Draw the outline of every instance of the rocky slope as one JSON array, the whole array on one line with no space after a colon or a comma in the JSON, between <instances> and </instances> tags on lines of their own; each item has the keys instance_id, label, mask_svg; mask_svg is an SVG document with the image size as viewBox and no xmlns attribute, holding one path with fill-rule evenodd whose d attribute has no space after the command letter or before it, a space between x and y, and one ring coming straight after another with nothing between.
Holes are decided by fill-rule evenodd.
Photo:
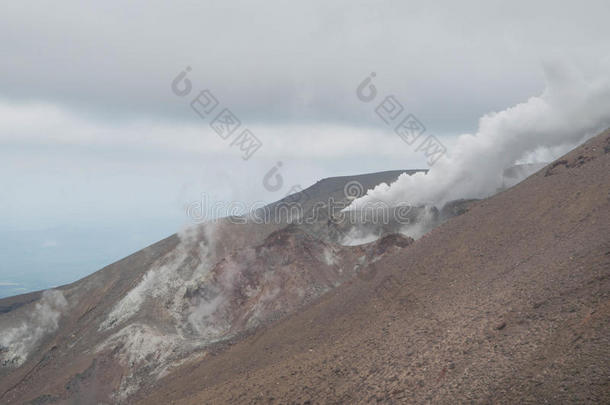
<instances>
[{"instance_id":1,"label":"rocky slope","mask_svg":"<svg viewBox=\"0 0 610 405\"><path fill-rule=\"evenodd\" d=\"M411 241L407 238L387 239L366 247L346 247L315 235L314 230L325 230L325 219L316 219L320 224L308 229L302 224L288 224L285 218L258 223L242 218L229 218L189 228L72 284L55 289L0 300L0 403L76 401L80 402L124 402L142 386L152 384L182 362L206 356L207 350L217 350L257 328L292 313L327 291L356 276L364 266L383 255L386 249L378 249L372 246L400 246ZM381 179L392 181L400 172L385 173L324 180L306 190L308 199L302 199L304 208L325 199L328 191L340 195L346 182L362 180L365 185Z\"/></svg>"},{"instance_id":2,"label":"rocky slope","mask_svg":"<svg viewBox=\"0 0 610 405\"><path fill-rule=\"evenodd\" d=\"M489 199L474 204L468 212L450 220L412 244L384 256L369 266L365 277L350 280L297 313L201 361L188 362L135 397L145 404L261 403L610 403L610 342L610 131L606 131L512 188Z\"/></svg>"},{"instance_id":3,"label":"rocky slope","mask_svg":"<svg viewBox=\"0 0 610 405\"><path fill-rule=\"evenodd\" d=\"M610 234L610 132L605 132L512 188L484 201L456 201L440 210L410 206L405 216L409 221L374 222L369 211L354 225L332 215L317 214L313 222L301 222L298 217L312 212L317 202L350 201L347 184L357 180L364 190L381 181L391 182L400 172L393 172L325 180L270 207L297 200L303 212L260 224L250 218L232 218L187 229L72 284L57 289L0 300L0 403L330 403L475 402L480 403L609 402L608 385ZM417 241L391 232L420 233L444 223ZM383 237L372 243L349 247L349 240L363 241L370 234Z\"/></svg>"}]
</instances>

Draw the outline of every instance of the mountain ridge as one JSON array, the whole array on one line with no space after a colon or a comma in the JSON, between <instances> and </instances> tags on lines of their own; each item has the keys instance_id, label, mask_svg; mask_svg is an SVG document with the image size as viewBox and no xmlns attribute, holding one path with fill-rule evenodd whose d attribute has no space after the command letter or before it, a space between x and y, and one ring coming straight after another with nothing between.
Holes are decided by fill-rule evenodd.
<instances>
[{"instance_id":1,"label":"mountain ridge","mask_svg":"<svg viewBox=\"0 0 610 405\"><path fill-rule=\"evenodd\" d=\"M138 394L142 403L174 403L185 404L224 402L255 403L314 403L480 402L508 403L571 402L604 403L610 400L607 382L609 350L608 299L610 267L610 154L610 131L606 131L556 161L520 184L473 205L469 211L442 224L408 247L375 263L375 273L368 283L355 279L326 294L314 304L204 362L186 364L153 387Z\"/></svg>"},{"instance_id":2,"label":"mountain ridge","mask_svg":"<svg viewBox=\"0 0 610 405\"><path fill-rule=\"evenodd\" d=\"M610 131L605 131L520 183L488 199L458 203L418 241L385 233L381 227L378 241L358 246L340 246L332 236L332 218L321 218L312 228L288 221L266 224L234 223L229 219L197 226L166 238L79 281L54 290L0 300L0 325L20 340L0 341L0 400L7 403L42 402L241 403L272 402L425 402L452 403L458 401L513 403L547 400L588 402L609 400L604 386L608 343L608 274L610 270L609 215ZM300 301L298 288L312 288L311 300ZM311 202L328 199L327 191L314 194L309 187ZM332 288L318 290L310 275ZM275 303L291 310L276 317ZM201 330L211 331L212 341L202 341ZM339 185L333 192L350 201ZM224 329L221 320L239 319ZM555 351L549 342L561 342Z\"/></svg>"}]
</instances>

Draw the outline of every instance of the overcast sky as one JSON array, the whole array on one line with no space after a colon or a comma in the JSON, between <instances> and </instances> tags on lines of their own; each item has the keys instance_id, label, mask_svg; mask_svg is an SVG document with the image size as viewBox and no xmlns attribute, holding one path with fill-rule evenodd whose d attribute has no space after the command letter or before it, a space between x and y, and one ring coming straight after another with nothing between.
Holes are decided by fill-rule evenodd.
<instances>
[{"instance_id":1,"label":"overcast sky","mask_svg":"<svg viewBox=\"0 0 610 405\"><path fill-rule=\"evenodd\" d=\"M205 192L220 200L273 201L283 197L294 184L307 186L324 177L393 169L426 168L426 159L394 134L375 114L375 107L385 96L392 95L450 149L458 134L476 131L481 115L504 109L541 93L545 84L543 66L568 62L590 76L610 71L610 6L607 1L567 2L550 1L472 2L351 1L144 1L22 1L2 2L0 19L0 220L6 232L71 226L120 228L121 224L159 223L158 232L137 242L151 242L185 223L184 207ZM210 129L210 122L221 108L228 108L263 144L247 162L239 149ZM220 102L213 114L203 120L188 104L205 88ZM372 104L356 98L356 88L372 71L379 96ZM280 160L283 186L273 193L263 187L261 178ZM172 80L189 66L190 94L178 97L171 89Z\"/></svg>"}]
</instances>

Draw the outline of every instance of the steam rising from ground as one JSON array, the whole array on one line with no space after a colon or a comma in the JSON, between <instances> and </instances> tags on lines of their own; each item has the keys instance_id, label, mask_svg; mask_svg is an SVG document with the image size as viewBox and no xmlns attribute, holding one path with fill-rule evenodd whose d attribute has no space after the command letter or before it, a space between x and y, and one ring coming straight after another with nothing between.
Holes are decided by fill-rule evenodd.
<instances>
[{"instance_id":1,"label":"steam rising from ground","mask_svg":"<svg viewBox=\"0 0 610 405\"><path fill-rule=\"evenodd\" d=\"M121 386L113 398L118 402L122 402L138 389L148 374L158 378L162 377L171 365L179 364L179 359L196 348L204 345L205 340L192 335L189 331L192 327L184 319L192 309L185 298L189 289L194 288L207 279L213 261L215 242L215 223L206 224L185 229L178 234L180 241L176 247L155 262L136 286L129 291L115 306L99 328L100 331L118 329L107 340L96 348L97 352L114 348L118 349L117 355L121 364L127 367L129 371L121 378ZM156 323L148 324L150 318L155 319L174 320L160 328Z\"/></svg>"},{"instance_id":2,"label":"steam rising from ground","mask_svg":"<svg viewBox=\"0 0 610 405\"><path fill-rule=\"evenodd\" d=\"M27 358L31 352L41 340L46 335L56 331L58 327L58 323L62 313L67 308L67 302L61 291L55 290L47 290L43 292L41 299L35 305L27 320L17 327L7 328L1 324L2 330L0 334L0 358L2 361L2 366L20 366Z\"/></svg>"},{"instance_id":3,"label":"steam rising from ground","mask_svg":"<svg viewBox=\"0 0 610 405\"><path fill-rule=\"evenodd\" d=\"M438 219L434 212L433 208L427 205L421 212L418 216L416 220L411 225L404 226L400 229L400 233L404 235L412 238L416 240L421 237L438 224Z\"/></svg>"},{"instance_id":4,"label":"steam rising from ground","mask_svg":"<svg viewBox=\"0 0 610 405\"><path fill-rule=\"evenodd\" d=\"M143 277L137 286L130 290L128 294L117 303L107 318L100 326L101 330L123 323L138 313L147 299L167 299L167 297L173 297L171 309L176 318L181 318L180 307L181 299L189 285L195 280L205 275L210 266L214 240L214 224L206 224L205 226L188 228L179 233L180 242L175 249L153 264L151 268ZM194 268L190 262L192 256L196 257L198 261ZM203 231L205 238L198 240L197 231ZM189 261L189 265L184 264Z\"/></svg>"},{"instance_id":5,"label":"steam rising from ground","mask_svg":"<svg viewBox=\"0 0 610 405\"><path fill-rule=\"evenodd\" d=\"M456 144L448 150L447 156L437 161L427 174L419 173L410 176L403 173L391 186L383 183L352 203L348 209L358 209L368 204L381 201L392 205L406 202L413 205L430 204L441 208L446 202L462 198L486 198L502 186L502 172L522 159L534 156L541 150L554 150L564 153L570 148L610 126L610 84L607 78L588 80L575 70L566 66L545 66L546 88L542 94L498 113L490 113L480 119L478 132L473 135L467 134L459 137Z\"/></svg>"}]
</instances>

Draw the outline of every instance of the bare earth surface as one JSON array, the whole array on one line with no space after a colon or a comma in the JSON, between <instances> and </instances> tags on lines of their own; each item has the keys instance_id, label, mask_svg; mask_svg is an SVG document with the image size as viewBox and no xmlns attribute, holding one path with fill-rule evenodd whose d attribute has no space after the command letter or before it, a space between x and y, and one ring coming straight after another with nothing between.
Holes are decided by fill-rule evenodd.
<instances>
[{"instance_id":1,"label":"bare earth surface","mask_svg":"<svg viewBox=\"0 0 610 405\"><path fill-rule=\"evenodd\" d=\"M606 131L512 188L484 201L459 201L436 216L442 220L458 214L417 241L393 233L398 225L378 230L381 239L362 246L340 246L331 216L310 225L224 223L195 227L189 233L172 236L76 282L53 290L0 299L0 404L90 404L129 403L156 404L473 403L610 403L610 131ZM356 179L367 188L382 181L392 181L400 172L383 173L327 179L295 195L310 208L318 199L343 198L346 182Z\"/></svg>"},{"instance_id":2,"label":"bare earth surface","mask_svg":"<svg viewBox=\"0 0 610 405\"><path fill-rule=\"evenodd\" d=\"M300 225L287 225L285 216L264 224L227 219L195 226L152 245L77 282L51 290L0 299L0 403L131 403L130 396L145 386L154 386L158 379L183 362L206 358L209 351L218 351L249 334L258 327L277 321L353 277L383 255L412 243L412 239L390 234L370 244L361 246L342 246L333 241L342 235L331 232L327 217L321 217L307 229ZM295 195L309 211L316 201L326 201L330 197L346 200L344 189L346 183L355 180L369 188L382 181L392 182L401 172L395 171L325 179Z\"/></svg>"},{"instance_id":3,"label":"bare earth surface","mask_svg":"<svg viewBox=\"0 0 610 405\"><path fill-rule=\"evenodd\" d=\"M203 360L188 362L135 397L145 404L298 403L610 403L610 160L610 132L606 131L510 190L475 204L466 214L453 218L415 243L387 255L369 267L369 277L354 278L301 311L225 349L208 353Z\"/></svg>"}]
</instances>

